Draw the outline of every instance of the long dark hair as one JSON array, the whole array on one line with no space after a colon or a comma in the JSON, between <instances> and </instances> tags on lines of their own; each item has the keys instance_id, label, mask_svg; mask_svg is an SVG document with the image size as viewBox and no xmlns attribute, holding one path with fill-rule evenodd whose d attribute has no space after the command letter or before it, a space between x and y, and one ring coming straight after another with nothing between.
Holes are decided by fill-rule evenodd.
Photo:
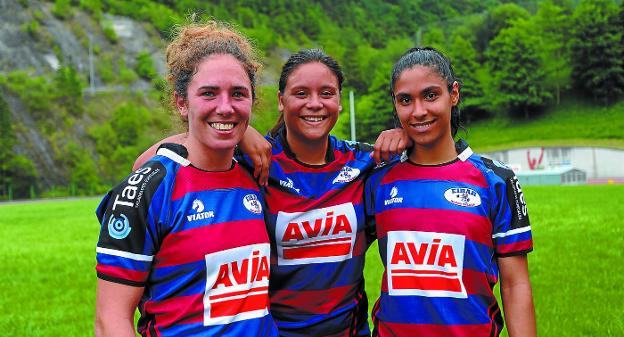
<instances>
[{"instance_id":1,"label":"long dark hair","mask_svg":"<svg viewBox=\"0 0 624 337\"><path fill-rule=\"evenodd\" d=\"M400 58L393 66L391 78L391 87L390 89L394 105L394 88L397 80L404 71L412 68L418 65L428 67L435 70L447 83L448 93L452 92L454 82L458 83L459 87L461 87L460 81L456 76L451 63L450 59L437 49L430 47L416 47L410 49L400 57ZM451 108L451 132L454 138L459 128L462 128L460 117L459 100L456 105ZM396 108L395 113L396 116Z\"/></svg>"},{"instance_id":2,"label":"long dark hair","mask_svg":"<svg viewBox=\"0 0 624 337\"><path fill-rule=\"evenodd\" d=\"M336 77L338 81L338 87L341 92L344 78L341 68L337 61L320 49L303 49L291 55L282 68L278 85L279 91L283 94L289 77L295 69L302 65L313 62L319 62L325 65ZM272 137L275 137L284 124L284 117L281 111L276 124L271 129L269 133Z\"/></svg>"}]
</instances>

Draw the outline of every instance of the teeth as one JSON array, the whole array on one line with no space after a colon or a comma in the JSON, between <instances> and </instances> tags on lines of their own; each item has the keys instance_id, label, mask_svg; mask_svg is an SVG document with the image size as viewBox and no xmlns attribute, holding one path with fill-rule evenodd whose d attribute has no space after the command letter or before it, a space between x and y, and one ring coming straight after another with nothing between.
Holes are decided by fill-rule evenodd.
<instances>
[{"instance_id":1,"label":"teeth","mask_svg":"<svg viewBox=\"0 0 624 337\"><path fill-rule=\"evenodd\" d=\"M424 123L418 124L413 124L412 126L417 129L424 129L430 126L433 122L428 122Z\"/></svg>"},{"instance_id":2,"label":"teeth","mask_svg":"<svg viewBox=\"0 0 624 337\"><path fill-rule=\"evenodd\" d=\"M209 123L209 124L211 127L221 131L226 131L230 130L234 127L234 123Z\"/></svg>"},{"instance_id":3,"label":"teeth","mask_svg":"<svg viewBox=\"0 0 624 337\"><path fill-rule=\"evenodd\" d=\"M325 118L321 117L315 117L309 116L307 117L303 117L304 120L314 122L318 122L323 120Z\"/></svg>"}]
</instances>

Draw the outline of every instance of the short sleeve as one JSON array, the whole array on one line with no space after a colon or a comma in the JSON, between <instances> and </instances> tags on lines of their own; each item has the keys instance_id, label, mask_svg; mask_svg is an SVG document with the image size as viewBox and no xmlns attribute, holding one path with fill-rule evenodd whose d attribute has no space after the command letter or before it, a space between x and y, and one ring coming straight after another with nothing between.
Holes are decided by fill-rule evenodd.
<instances>
[{"instance_id":1,"label":"short sleeve","mask_svg":"<svg viewBox=\"0 0 624 337\"><path fill-rule=\"evenodd\" d=\"M493 229L492 238L496 254L500 257L519 255L525 254L532 251L533 247L531 227L529 219L528 211L523 192L518 179L511 169L507 168L504 164L483 158L486 165L495 173L496 177L494 184L494 201L492 211L492 215Z\"/></svg>"},{"instance_id":2,"label":"short sleeve","mask_svg":"<svg viewBox=\"0 0 624 337\"><path fill-rule=\"evenodd\" d=\"M165 168L160 161L150 161L126 177L124 181L108 192L99 205L96 214L101 225L99 238L96 249L96 271L99 278L104 280L134 286L143 286L148 276L154 256L158 247L158 230L157 225L163 200L161 186L166 173Z\"/></svg>"}]
</instances>

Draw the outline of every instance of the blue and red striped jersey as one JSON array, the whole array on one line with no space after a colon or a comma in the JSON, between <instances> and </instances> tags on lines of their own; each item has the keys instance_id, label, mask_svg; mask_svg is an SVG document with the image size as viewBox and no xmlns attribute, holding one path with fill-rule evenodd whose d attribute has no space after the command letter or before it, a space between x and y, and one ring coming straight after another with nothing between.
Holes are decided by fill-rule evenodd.
<instances>
[{"instance_id":1,"label":"blue and red striped jersey","mask_svg":"<svg viewBox=\"0 0 624 337\"><path fill-rule=\"evenodd\" d=\"M267 205L266 220L272 245L270 299L272 313L278 326L280 336L370 336L367 321L367 300L364 291L363 270L366 250L369 244L365 234L365 221L363 197L364 177L375 165L370 155L372 149L369 145L342 141L330 136L325 165L309 165L298 161L285 140L284 129L274 138L267 137L273 146L272 161L270 168L269 184L264 195Z\"/></svg>"},{"instance_id":2,"label":"blue and red striped jersey","mask_svg":"<svg viewBox=\"0 0 624 337\"><path fill-rule=\"evenodd\" d=\"M521 188L513 172L502 164L474 154L466 144L459 141L459 157L452 162L433 166L419 165L406 161L389 165L375 171L366 182L365 190L367 215L370 225L375 225L380 255L385 268L379 298L372 313L375 326L374 336L454 336L461 337L498 336L503 326L503 321L493 289L498 280L497 258L527 253L532 250L531 228Z\"/></svg>"},{"instance_id":3,"label":"blue and red striped jersey","mask_svg":"<svg viewBox=\"0 0 624 337\"><path fill-rule=\"evenodd\" d=\"M186 158L186 149L180 145L168 144L159 149L156 156L130 175L104 197L96 213L102 225L97 247L97 276L104 280L145 288L138 306L141 315L137 330L144 336L277 336L277 329L269 311L270 242L263 217L263 202L258 186L248 172L234 162L231 169L223 172L210 172L195 168Z\"/></svg>"}]
</instances>

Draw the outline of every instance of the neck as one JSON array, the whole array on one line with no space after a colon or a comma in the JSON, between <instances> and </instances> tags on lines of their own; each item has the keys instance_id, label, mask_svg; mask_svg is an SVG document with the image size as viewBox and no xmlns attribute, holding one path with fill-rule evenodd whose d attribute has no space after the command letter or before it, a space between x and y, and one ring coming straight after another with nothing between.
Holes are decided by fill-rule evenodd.
<instances>
[{"instance_id":1,"label":"neck","mask_svg":"<svg viewBox=\"0 0 624 337\"><path fill-rule=\"evenodd\" d=\"M321 165L326 163L326 158L327 149L329 144L328 137L324 137L320 140L316 141L298 139L290 133L286 133L286 139L291 150L295 155L298 160L306 164L315 165Z\"/></svg>"},{"instance_id":2,"label":"neck","mask_svg":"<svg viewBox=\"0 0 624 337\"><path fill-rule=\"evenodd\" d=\"M418 164L427 165L433 165L442 164L454 160L457 156L454 140L449 137L444 139L434 143L435 144L420 145L416 144L409 156L410 161Z\"/></svg>"},{"instance_id":3,"label":"neck","mask_svg":"<svg viewBox=\"0 0 624 337\"><path fill-rule=\"evenodd\" d=\"M192 136L188 137L184 145L187 147L188 153L188 160L197 168L207 171L225 171L230 169L232 164L232 160L234 153L234 149L212 149L207 147L199 142L195 141Z\"/></svg>"}]
</instances>

